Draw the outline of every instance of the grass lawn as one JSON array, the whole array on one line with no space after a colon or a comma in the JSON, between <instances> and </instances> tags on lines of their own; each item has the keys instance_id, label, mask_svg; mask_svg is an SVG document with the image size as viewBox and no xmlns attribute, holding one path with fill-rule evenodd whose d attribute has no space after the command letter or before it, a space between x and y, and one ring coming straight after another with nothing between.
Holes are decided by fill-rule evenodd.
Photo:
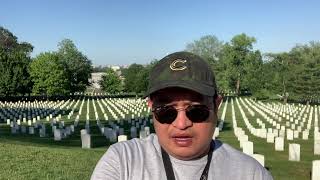
<instances>
[{"instance_id":1,"label":"grass lawn","mask_svg":"<svg viewBox=\"0 0 320 180\"><path fill-rule=\"evenodd\" d=\"M0 138L0 155L1 159L0 164L1 169L0 174L0 179L10 179L14 180L27 179L78 179L89 179L95 165L108 147L102 147L90 149L81 149L81 144L80 140L64 140L61 142L54 142L52 138L45 138L31 137L19 135L11 136L5 136L1 133Z\"/></svg>"}]
</instances>

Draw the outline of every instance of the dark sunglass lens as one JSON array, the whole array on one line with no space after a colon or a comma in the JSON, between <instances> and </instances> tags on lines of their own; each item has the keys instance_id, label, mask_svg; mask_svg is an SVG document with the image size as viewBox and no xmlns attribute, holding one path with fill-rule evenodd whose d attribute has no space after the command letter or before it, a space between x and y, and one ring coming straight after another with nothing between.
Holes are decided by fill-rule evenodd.
<instances>
[{"instance_id":1,"label":"dark sunglass lens","mask_svg":"<svg viewBox=\"0 0 320 180\"><path fill-rule=\"evenodd\" d=\"M189 119L194 122L201 122L206 121L209 116L210 112L208 108L204 105L191 105L193 106L189 106L186 111L186 114Z\"/></svg>"},{"instance_id":2,"label":"dark sunglass lens","mask_svg":"<svg viewBox=\"0 0 320 180\"><path fill-rule=\"evenodd\" d=\"M176 119L177 115L177 111L174 107L170 106L165 106L167 107L162 107L158 109L154 112L157 120L161 123L164 124L164 123L169 124L170 124Z\"/></svg>"}]
</instances>

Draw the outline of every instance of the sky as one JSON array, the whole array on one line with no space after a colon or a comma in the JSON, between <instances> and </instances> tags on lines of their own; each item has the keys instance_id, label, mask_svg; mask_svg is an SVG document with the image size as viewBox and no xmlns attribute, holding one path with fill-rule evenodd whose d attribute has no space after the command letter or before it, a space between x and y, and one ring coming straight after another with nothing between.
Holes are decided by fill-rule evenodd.
<instances>
[{"instance_id":1,"label":"sky","mask_svg":"<svg viewBox=\"0 0 320 180\"><path fill-rule=\"evenodd\" d=\"M80 51L90 59L93 65L129 65L133 63L147 64L156 59L160 59L166 55L178 51L185 50L187 44L195 41L206 35L215 35L220 41L228 42L237 34L245 33L249 36L255 37L257 41L253 47L264 53L270 53L287 52L297 44L306 44L312 41L320 41L320 1L304 0L228 0L221 1L215 0L163 0L159 1L143 0L14 0L0 0L0 25L7 29L18 37L19 42L25 41L31 43L34 47L31 57L36 57L40 52L56 51L60 41L66 38L71 39Z\"/></svg>"}]
</instances>

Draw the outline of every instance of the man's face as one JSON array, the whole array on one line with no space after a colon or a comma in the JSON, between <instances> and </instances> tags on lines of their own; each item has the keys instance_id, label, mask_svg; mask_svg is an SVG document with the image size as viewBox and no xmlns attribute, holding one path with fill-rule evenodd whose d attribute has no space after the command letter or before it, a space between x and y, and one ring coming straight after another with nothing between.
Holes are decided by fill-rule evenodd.
<instances>
[{"instance_id":1,"label":"man's face","mask_svg":"<svg viewBox=\"0 0 320 180\"><path fill-rule=\"evenodd\" d=\"M210 143L214 132L217 121L216 108L218 104L216 104L221 102L219 97L217 102L216 102L195 92L184 89L178 88L169 88L157 92L148 103L151 108L163 105L171 105L175 107L173 108L179 109L176 119L170 124L162 124L153 116L154 120L154 124L155 130L159 140L160 145L165 149L168 153L176 158L183 160L188 160L196 158L205 154L208 152ZM210 110L210 115L204 122L200 122L196 123L191 121L186 115L186 111L185 110L188 106L197 104L201 104L206 105Z\"/></svg>"}]
</instances>

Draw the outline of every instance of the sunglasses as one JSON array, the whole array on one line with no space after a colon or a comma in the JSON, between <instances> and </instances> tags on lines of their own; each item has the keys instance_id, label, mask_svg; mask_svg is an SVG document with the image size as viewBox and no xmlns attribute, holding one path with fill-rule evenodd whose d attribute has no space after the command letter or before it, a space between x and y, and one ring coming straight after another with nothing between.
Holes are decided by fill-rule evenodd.
<instances>
[{"instance_id":1,"label":"sunglasses","mask_svg":"<svg viewBox=\"0 0 320 180\"><path fill-rule=\"evenodd\" d=\"M162 124L171 124L176 118L178 114L178 111L183 110L185 110L187 118L195 123L198 123L203 122L207 120L210 114L210 110L206 105L202 105L201 104L197 105L191 105L184 109L177 109L172 105L167 105L156 107L152 110L157 121L161 123Z\"/></svg>"}]
</instances>

